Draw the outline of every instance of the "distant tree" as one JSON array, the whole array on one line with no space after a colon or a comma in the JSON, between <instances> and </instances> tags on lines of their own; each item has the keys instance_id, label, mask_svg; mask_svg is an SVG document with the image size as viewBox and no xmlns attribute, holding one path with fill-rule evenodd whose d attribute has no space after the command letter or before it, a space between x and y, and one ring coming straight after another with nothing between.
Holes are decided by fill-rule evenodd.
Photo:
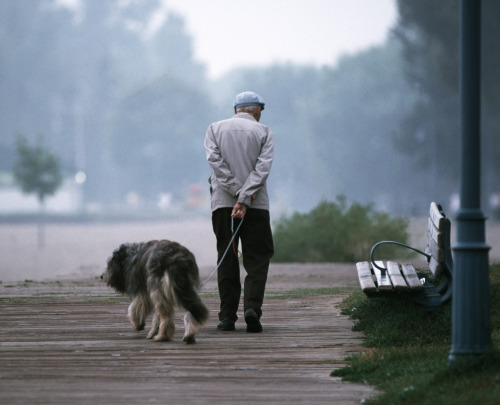
<instances>
[{"instance_id":1,"label":"distant tree","mask_svg":"<svg viewBox=\"0 0 500 405\"><path fill-rule=\"evenodd\" d=\"M444 0L437 2L430 0L398 0L399 18L395 32L402 42L406 76L413 87L419 92L420 96L404 121L396 141L400 150L418 159L418 169L431 168L430 177L437 178L436 174L442 176L443 181L439 184L433 184L435 180L429 183L449 192L456 191L458 184L459 160L459 0ZM500 59L500 47L498 47L500 6L498 0L482 0L482 47L481 51L482 99L483 167L486 188L498 192L498 156L500 152L500 117L498 113L500 106L500 83L497 78Z\"/></svg>"},{"instance_id":2,"label":"distant tree","mask_svg":"<svg viewBox=\"0 0 500 405\"><path fill-rule=\"evenodd\" d=\"M52 144L57 145L56 147L60 156L71 156L71 146L67 139L58 139L57 127L65 123L60 119L62 115L58 114L58 122L54 121L54 113L62 112L62 107L69 104L68 100L62 100L64 95L72 92L70 80L73 71L62 63L73 59L66 56L70 53L61 50L62 43L69 40L69 35L60 33L71 22L68 13L51 11L47 1L40 0L0 1L0 84L0 94L9 96L0 97L0 122L2 122L2 131L7 134L20 132L26 134L47 133ZM0 171L10 171L15 153L13 145L8 136L0 136ZM35 139L27 134L29 140Z\"/></svg>"},{"instance_id":3,"label":"distant tree","mask_svg":"<svg viewBox=\"0 0 500 405\"><path fill-rule=\"evenodd\" d=\"M428 205L427 196L423 204L414 197L421 195L417 186L422 183L419 176L408 164L409 158L395 149L392 135L396 136L402 119L411 111L416 95L403 74L403 62L400 43L392 37L383 45L370 48L356 54L343 56L337 65L318 68L285 64L262 69L247 69L234 71L217 84L217 92L225 112L220 116L225 117L233 97L241 88L250 88L262 94L268 104L261 121L272 129L275 137L276 156L269 182L273 201L300 211L309 210L322 199L334 199L336 195L343 194L350 200L365 204L373 202L377 208L390 209L402 213L414 212L419 207Z\"/></svg>"},{"instance_id":4,"label":"distant tree","mask_svg":"<svg viewBox=\"0 0 500 405\"><path fill-rule=\"evenodd\" d=\"M331 198L340 193L346 195L350 200L365 203L374 202L378 208L407 212L415 209L418 181L415 177L410 183L407 178L415 176L407 168L410 159L394 149L393 138L400 136L398 129L403 118L410 110L415 99L415 92L410 88L402 70L403 65L400 44L392 38L382 46L373 47L341 59L335 69L323 69L319 90L312 100L309 129L313 136L307 148L312 150L310 166L315 168L313 181L318 189L322 189L326 198ZM412 199L404 197L412 194Z\"/></svg>"},{"instance_id":5,"label":"distant tree","mask_svg":"<svg viewBox=\"0 0 500 405\"><path fill-rule=\"evenodd\" d=\"M167 75L175 81L201 88L206 83L204 68L194 57L193 41L181 16L168 12L163 24L155 29L154 19L163 4L158 0L127 1L117 0L89 0L74 2L46 0L0 1L0 94L10 97L0 97L0 122L5 133L20 132L26 134L29 142L36 140L30 135L44 132L63 166L88 173L88 179L83 190L85 200L106 204L115 196L108 180L114 173L110 157L115 154L111 132L114 113L123 99ZM13 164L14 148L6 137L0 137L0 171L9 171ZM177 93L165 94L169 105L177 104ZM149 123L155 123L158 119L154 117L141 129L141 133L149 133ZM129 178L115 177L118 183ZM137 171L142 170L142 161Z\"/></svg>"},{"instance_id":6,"label":"distant tree","mask_svg":"<svg viewBox=\"0 0 500 405\"><path fill-rule=\"evenodd\" d=\"M35 193L40 203L40 217L38 233L38 243L39 247L44 247L44 221L45 201L46 197L55 193L62 183L62 177L59 160L43 146L41 135L35 146L30 146L24 136L18 135L17 141L16 158L13 169L14 179L24 193L28 194Z\"/></svg>"},{"instance_id":7,"label":"distant tree","mask_svg":"<svg viewBox=\"0 0 500 405\"><path fill-rule=\"evenodd\" d=\"M114 165L114 172L109 177L113 179L114 195L122 199L130 191L136 191L150 203L156 203L160 192L172 193L175 198L182 198L184 192L189 185L196 183L208 184L206 180L210 173L203 149L203 137L212 117L210 100L204 92L166 75L120 100L111 121L110 142L112 152L109 163Z\"/></svg>"}]
</instances>

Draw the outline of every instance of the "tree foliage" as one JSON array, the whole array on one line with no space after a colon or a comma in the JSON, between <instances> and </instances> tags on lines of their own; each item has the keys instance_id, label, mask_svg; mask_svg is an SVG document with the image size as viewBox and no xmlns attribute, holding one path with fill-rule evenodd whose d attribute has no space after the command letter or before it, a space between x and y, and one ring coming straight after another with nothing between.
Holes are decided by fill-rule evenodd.
<instances>
[{"instance_id":1,"label":"tree foliage","mask_svg":"<svg viewBox=\"0 0 500 405\"><path fill-rule=\"evenodd\" d=\"M116 170L115 174L117 194L122 196L129 190L135 190L153 202L159 192L169 192L180 198L182 192L188 186L208 177L208 169L202 143L203 136L211 118L211 105L206 95L201 91L193 87L188 87L167 75L121 99L117 104L110 134L112 157Z\"/></svg>"},{"instance_id":2,"label":"tree foliage","mask_svg":"<svg viewBox=\"0 0 500 405\"><path fill-rule=\"evenodd\" d=\"M418 212L420 206L429 206L428 197L420 193L425 181L416 176L412 158L404 155L395 149L393 137L397 135L402 118L412 109L416 95L404 77L400 43L389 39L383 46L370 48L356 54L343 57L336 66L326 66L320 69L288 65L276 65L263 69L238 70L223 81L216 83L218 92L222 88L227 95L220 100L227 106L239 88L252 88L263 93L268 103L260 121L271 127L275 136L276 158L270 178L271 192L276 191L273 200L302 211L311 209L321 198L333 200L339 194L347 195L349 199L364 203L374 202L380 207L395 209L401 212Z\"/></svg>"},{"instance_id":3,"label":"tree foliage","mask_svg":"<svg viewBox=\"0 0 500 405\"><path fill-rule=\"evenodd\" d=\"M363 205L356 203L348 205L345 197L339 196L336 202L323 201L307 214L294 213L290 218L283 218L276 224L273 233L276 253L273 260L277 262L355 262L369 259L371 247L376 243L382 240L394 240L407 244L408 235L407 230L408 222L403 217L390 218L388 214L375 211L372 205ZM386 250L385 253L392 254L394 250Z\"/></svg>"},{"instance_id":4,"label":"tree foliage","mask_svg":"<svg viewBox=\"0 0 500 405\"><path fill-rule=\"evenodd\" d=\"M86 201L105 205L123 201L128 191L136 191L145 201L154 202L160 193L170 193L181 199L186 186L196 183L205 184L210 171L204 155L203 138L210 122L231 117L234 94L249 88L263 95L267 103L261 121L272 129L275 137L275 159L269 183L273 206L302 211L310 210L321 200L333 200L338 193L363 204L374 202L377 208L407 214L424 213L432 200L446 205L452 192L458 190L458 0L444 0L438 5L431 1L398 0L400 18L396 28L384 44L341 58L336 65L317 67L286 64L257 68L239 68L216 81L207 80L204 68L193 56L193 42L180 15L169 14L157 31L151 26L152 17L161 5L159 1L92 0L75 2L81 8L72 10L60 5L67 3L44 0L0 1L0 54L9 56L0 58L0 93L8 96L0 98L0 170L11 170L15 148L10 134L18 132L30 134L44 133L66 171L85 171L88 179L82 189ZM498 104L500 87L495 79L499 58L497 12L494 0L485 0L483 41L484 151L486 190L497 190L495 164L500 151Z\"/></svg>"},{"instance_id":5,"label":"tree foliage","mask_svg":"<svg viewBox=\"0 0 500 405\"><path fill-rule=\"evenodd\" d=\"M400 150L417 157L419 168L428 168L434 178L442 177L441 182L434 185L449 192L456 191L459 168L459 29L459 0L444 0L437 3L431 0L414 1L410 0L398 0L399 21L395 31L403 44L405 63L405 71L409 81L420 94L413 108L406 116L401 129L402 136L395 139ZM498 175L497 162L500 151L500 118L497 112L500 107L500 84L497 78L500 59L500 48L497 43L500 33L499 14L500 10L498 0L482 0L482 47L481 51L482 77L482 99L483 165L487 190L494 191L499 190L496 184Z\"/></svg>"},{"instance_id":6,"label":"tree foliage","mask_svg":"<svg viewBox=\"0 0 500 405\"><path fill-rule=\"evenodd\" d=\"M88 180L83 189L87 201L100 201L124 197L115 195L119 164L109 158L118 154L112 149L120 143L114 138L118 120L122 120L123 100L165 76L177 83L177 91L164 93L159 106L167 108L177 103L179 94L203 82L204 67L193 59L192 39L187 33L182 19L174 14L169 14L164 24L155 31L151 25L151 19L161 5L158 0L134 2L90 0L78 3L80 9L74 10L53 1L39 0L0 1L0 54L8 57L0 58L0 93L10 96L0 98L0 117L3 135L0 139L0 170L11 169L14 146L9 143L9 134L44 132L67 170L86 171ZM158 121L161 115L148 114L135 138L150 132L148 125ZM206 110L203 97L191 99L190 107L195 111ZM148 176L135 183L134 189L146 184L152 189ZM194 128L185 128L186 136L196 136ZM169 128L164 128L164 134L154 133L157 138L169 132ZM141 160L139 169L148 164L146 160ZM157 108L154 113L163 113Z\"/></svg>"},{"instance_id":7,"label":"tree foliage","mask_svg":"<svg viewBox=\"0 0 500 405\"><path fill-rule=\"evenodd\" d=\"M24 193L33 193L37 195L39 201L43 204L46 197L54 194L60 186L63 180L58 159L48 150L43 146L42 137L39 137L36 145L30 146L24 136L18 134L17 143L17 154L13 169L14 179Z\"/></svg>"}]
</instances>

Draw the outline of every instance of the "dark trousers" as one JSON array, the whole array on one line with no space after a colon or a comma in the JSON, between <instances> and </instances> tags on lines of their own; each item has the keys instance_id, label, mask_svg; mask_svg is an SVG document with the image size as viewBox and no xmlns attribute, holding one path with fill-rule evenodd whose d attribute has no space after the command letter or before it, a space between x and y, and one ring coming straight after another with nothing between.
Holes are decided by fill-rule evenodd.
<instances>
[{"instance_id":1,"label":"dark trousers","mask_svg":"<svg viewBox=\"0 0 500 405\"><path fill-rule=\"evenodd\" d=\"M243 264L246 274L244 282L244 311L250 308L255 310L259 318L262 314L262 307L270 259L273 255L274 250L269 211L249 208L232 246L229 249L217 271L219 295L221 301L220 305L219 320L228 319L236 321L241 292L240 270L238 257L237 253L240 239L242 248ZM219 263L232 237L231 222L231 216L232 208L222 208L212 212L212 226L217 239L218 263ZM240 219L234 219L233 228L235 232L238 227Z\"/></svg>"}]
</instances>

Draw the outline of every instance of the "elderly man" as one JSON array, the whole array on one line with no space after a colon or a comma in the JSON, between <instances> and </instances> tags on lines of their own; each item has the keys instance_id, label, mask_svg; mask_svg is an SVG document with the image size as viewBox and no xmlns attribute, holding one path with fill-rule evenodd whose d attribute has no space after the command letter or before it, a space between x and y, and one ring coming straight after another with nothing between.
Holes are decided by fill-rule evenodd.
<instances>
[{"instance_id":1,"label":"elderly man","mask_svg":"<svg viewBox=\"0 0 500 405\"><path fill-rule=\"evenodd\" d=\"M212 171L210 182L212 218L213 229L217 240L218 264L222 258L235 231L242 222L232 248L227 253L218 269L218 285L220 300L219 322L216 329L227 331L235 330L235 325L241 292L240 270L238 256L238 244L240 239L242 244L243 264L246 272L244 283L244 315L247 328L247 332L256 333L262 332L261 318L263 301L270 259L274 252L269 213L269 201L266 184L270 172L273 159L273 136L270 129L259 122L265 103L261 96L253 92L247 91L236 95L234 103L235 115L231 118L211 124L206 132L205 145L207 159Z\"/></svg>"}]
</instances>

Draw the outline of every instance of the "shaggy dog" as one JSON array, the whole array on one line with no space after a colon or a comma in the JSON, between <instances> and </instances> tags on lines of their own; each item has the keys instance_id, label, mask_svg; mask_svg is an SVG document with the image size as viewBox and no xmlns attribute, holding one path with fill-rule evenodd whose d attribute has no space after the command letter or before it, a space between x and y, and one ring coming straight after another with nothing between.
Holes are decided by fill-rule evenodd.
<instances>
[{"instance_id":1,"label":"shaggy dog","mask_svg":"<svg viewBox=\"0 0 500 405\"><path fill-rule=\"evenodd\" d=\"M182 340L187 344L195 344L195 337L199 325L203 324L208 318L209 313L207 308L203 303L198 293L199 281L199 272L194 255L186 248L178 243L165 240L154 240L143 243L122 244L107 261L107 269L101 277L107 284L118 292L129 295L132 301L128 309L128 317L134 329L139 331L144 329L147 317L154 308L155 312L152 323L152 327L146 338L161 341L173 340L175 329L173 318L175 307L182 307L188 311L184 317L185 332Z\"/></svg>"}]
</instances>

